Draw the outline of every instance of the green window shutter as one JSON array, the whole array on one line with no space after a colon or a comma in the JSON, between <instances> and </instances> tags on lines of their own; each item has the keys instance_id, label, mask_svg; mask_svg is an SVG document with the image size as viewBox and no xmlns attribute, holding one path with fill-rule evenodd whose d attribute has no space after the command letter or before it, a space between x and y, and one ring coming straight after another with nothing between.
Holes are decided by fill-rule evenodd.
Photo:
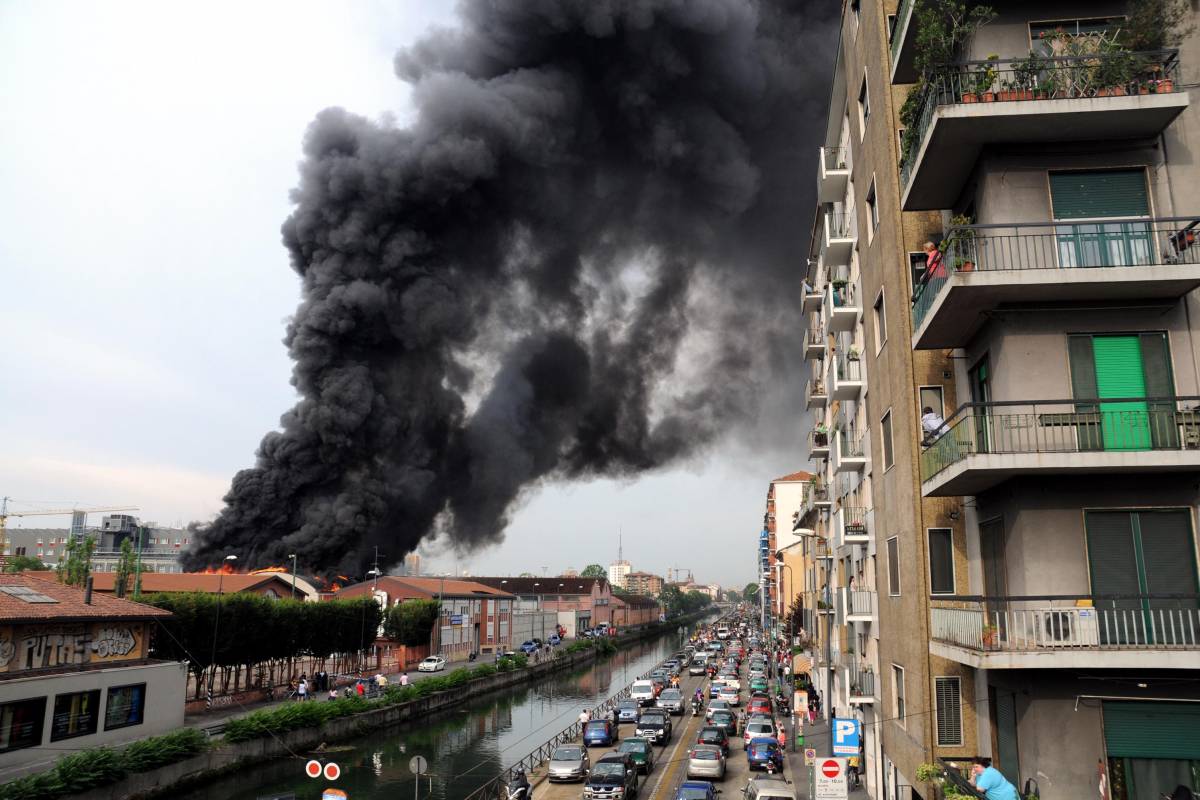
<instances>
[{"instance_id":1,"label":"green window shutter","mask_svg":"<svg viewBox=\"0 0 1200 800\"><path fill-rule=\"evenodd\" d=\"M1131 513L1126 511L1087 511L1085 518L1088 556L1092 582L1092 594L1140 594L1141 588L1137 571L1137 560L1133 535Z\"/></svg>"},{"instance_id":2,"label":"green window shutter","mask_svg":"<svg viewBox=\"0 0 1200 800\"><path fill-rule=\"evenodd\" d=\"M1104 733L1108 757L1192 760L1200 760L1200 704L1184 703L1151 702L1103 701Z\"/></svg>"},{"instance_id":3,"label":"green window shutter","mask_svg":"<svg viewBox=\"0 0 1200 800\"><path fill-rule=\"evenodd\" d=\"M1143 169L1126 170L1106 170L1091 172L1050 172L1051 199L1054 217L1059 220L1076 219L1149 216L1149 210L1145 173Z\"/></svg>"},{"instance_id":4,"label":"green window shutter","mask_svg":"<svg viewBox=\"0 0 1200 800\"><path fill-rule=\"evenodd\" d=\"M997 717L996 721L997 753L998 758L994 766L1015 786L1020 785L1019 776L1019 760L1018 753L1016 699L1012 689L992 689L997 692L996 703Z\"/></svg>"},{"instance_id":5,"label":"green window shutter","mask_svg":"<svg viewBox=\"0 0 1200 800\"><path fill-rule=\"evenodd\" d=\"M1146 583L1147 594L1196 594L1197 588L1196 563L1190 514L1187 509L1166 509L1159 511L1138 511L1140 540ZM1178 608L1181 600L1169 601L1160 601L1163 608ZM1196 608L1196 600L1191 600L1186 607ZM1156 605L1156 601L1151 601L1152 608Z\"/></svg>"},{"instance_id":6,"label":"green window shutter","mask_svg":"<svg viewBox=\"0 0 1200 800\"><path fill-rule=\"evenodd\" d=\"M1171 397L1175 395L1170 357L1169 341L1166 333L1162 332L1140 333L1140 339L1147 397ZM1149 403L1151 432L1154 447L1173 449L1179 447L1179 434L1174 401L1161 401Z\"/></svg>"},{"instance_id":7,"label":"green window shutter","mask_svg":"<svg viewBox=\"0 0 1200 800\"><path fill-rule=\"evenodd\" d=\"M1073 397L1077 399L1093 399L1098 397L1095 361L1091 335L1073 335L1068 337L1068 347ZM1098 416L1081 417L1076 427L1079 449L1084 450L1100 450L1102 446ZM1076 404L1076 413L1080 415L1094 415L1098 410L1095 404Z\"/></svg>"},{"instance_id":8,"label":"green window shutter","mask_svg":"<svg viewBox=\"0 0 1200 800\"><path fill-rule=\"evenodd\" d=\"M1122 336L1095 336L1092 341L1095 363L1098 398L1143 398L1147 395L1140 337L1133 335ZM1106 450L1145 450L1151 447L1150 428L1147 403L1143 400L1127 400L1120 402L1100 404L1101 430Z\"/></svg>"}]
</instances>

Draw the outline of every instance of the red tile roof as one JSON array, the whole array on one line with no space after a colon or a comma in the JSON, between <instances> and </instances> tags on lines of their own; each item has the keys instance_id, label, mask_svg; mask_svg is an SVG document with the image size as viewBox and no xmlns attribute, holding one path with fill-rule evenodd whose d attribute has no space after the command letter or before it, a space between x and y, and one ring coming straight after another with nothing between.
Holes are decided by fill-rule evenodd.
<instances>
[{"instance_id":1,"label":"red tile roof","mask_svg":"<svg viewBox=\"0 0 1200 800\"><path fill-rule=\"evenodd\" d=\"M781 477L775 478L771 483L794 482L801 482L810 480L813 476L812 472L803 471L799 471Z\"/></svg>"},{"instance_id":2,"label":"red tile roof","mask_svg":"<svg viewBox=\"0 0 1200 800\"><path fill-rule=\"evenodd\" d=\"M599 590L602 594L607 587L607 579L599 577L478 577L473 579L491 587L522 595L561 595L568 596L591 595L596 582L601 582Z\"/></svg>"},{"instance_id":3,"label":"red tile roof","mask_svg":"<svg viewBox=\"0 0 1200 800\"><path fill-rule=\"evenodd\" d=\"M91 605L84 603L84 591L80 588L33 576L27 573L0 574L0 587L14 586L26 588L57 601L31 603L0 590L0 623L8 624L32 621L72 621L96 619L128 620L161 618L171 616L170 612L140 603L97 592L93 593Z\"/></svg>"},{"instance_id":4,"label":"red tile roof","mask_svg":"<svg viewBox=\"0 0 1200 800\"><path fill-rule=\"evenodd\" d=\"M227 574L223 576L212 573L158 573L142 572L142 592L147 593L170 593L199 592L216 594L220 589L224 594L249 591L277 581L284 590L290 591L290 582L276 573L258 574ZM112 593L115 588L115 572L98 572L93 574L95 592ZM24 574L55 581L55 572L28 572Z\"/></svg>"},{"instance_id":5,"label":"red tile roof","mask_svg":"<svg viewBox=\"0 0 1200 800\"><path fill-rule=\"evenodd\" d=\"M439 577L419 577L381 576L378 580L378 588L392 596L419 598L431 598L443 593L447 597L476 597L481 596L495 598L512 597L509 593L471 580L453 579L443 579ZM341 588L333 597L357 596L370 594L373 588L373 581L366 581Z\"/></svg>"}]
</instances>

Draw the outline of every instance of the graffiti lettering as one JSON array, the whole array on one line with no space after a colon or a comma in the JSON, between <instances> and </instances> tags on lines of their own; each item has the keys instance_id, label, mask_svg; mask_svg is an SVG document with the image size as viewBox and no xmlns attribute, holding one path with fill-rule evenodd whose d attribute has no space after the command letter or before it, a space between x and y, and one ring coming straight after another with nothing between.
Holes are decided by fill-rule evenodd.
<instances>
[{"instance_id":1,"label":"graffiti lettering","mask_svg":"<svg viewBox=\"0 0 1200 800\"><path fill-rule=\"evenodd\" d=\"M82 625L64 625L24 631L21 638L23 656L21 664L24 669L35 669L59 666L84 664L87 660L90 642L86 628Z\"/></svg>"},{"instance_id":2,"label":"graffiti lettering","mask_svg":"<svg viewBox=\"0 0 1200 800\"><path fill-rule=\"evenodd\" d=\"M98 631L97 638L91 642L91 649L101 658L107 658L113 656L124 656L131 652L137 644L135 638L130 628L103 628Z\"/></svg>"},{"instance_id":3,"label":"graffiti lettering","mask_svg":"<svg viewBox=\"0 0 1200 800\"><path fill-rule=\"evenodd\" d=\"M7 667L12 660L16 652L16 648L13 642L9 639L0 639L0 668Z\"/></svg>"}]
</instances>

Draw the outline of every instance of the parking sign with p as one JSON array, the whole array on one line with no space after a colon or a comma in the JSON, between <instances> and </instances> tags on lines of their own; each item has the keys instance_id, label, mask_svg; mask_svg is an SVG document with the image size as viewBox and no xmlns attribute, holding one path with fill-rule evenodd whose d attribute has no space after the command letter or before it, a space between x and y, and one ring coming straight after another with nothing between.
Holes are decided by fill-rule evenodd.
<instances>
[{"instance_id":1,"label":"parking sign with p","mask_svg":"<svg viewBox=\"0 0 1200 800\"><path fill-rule=\"evenodd\" d=\"M833 722L833 755L858 755L860 746L861 729L859 721L855 719L835 718Z\"/></svg>"}]
</instances>

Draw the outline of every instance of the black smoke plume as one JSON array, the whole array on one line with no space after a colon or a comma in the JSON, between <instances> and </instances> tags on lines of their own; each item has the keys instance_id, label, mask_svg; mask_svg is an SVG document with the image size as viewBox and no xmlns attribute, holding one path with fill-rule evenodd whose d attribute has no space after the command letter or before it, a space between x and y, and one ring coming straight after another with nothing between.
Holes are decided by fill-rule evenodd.
<instances>
[{"instance_id":1,"label":"black smoke plume","mask_svg":"<svg viewBox=\"0 0 1200 800\"><path fill-rule=\"evenodd\" d=\"M262 441L255 466L236 474L223 511L186 557L191 568L218 563L227 552L240 554L239 566L280 565L291 552L316 572L362 574L376 545L395 562L427 536L438 534L463 549L499 541L521 492L544 481L638 474L687 458L722 437L751 429L771 391L796 391L802 330L796 303L812 211L816 148L824 120L835 41L836 3L735 0L468 0L459 7L460 27L433 32L395 58L397 76L412 84L416 119L407 129L328 108L307 131L295 211L283 225L283 240L303 284L303 299L286 335L300 401Z\"/></svg>"}]
</instances>

